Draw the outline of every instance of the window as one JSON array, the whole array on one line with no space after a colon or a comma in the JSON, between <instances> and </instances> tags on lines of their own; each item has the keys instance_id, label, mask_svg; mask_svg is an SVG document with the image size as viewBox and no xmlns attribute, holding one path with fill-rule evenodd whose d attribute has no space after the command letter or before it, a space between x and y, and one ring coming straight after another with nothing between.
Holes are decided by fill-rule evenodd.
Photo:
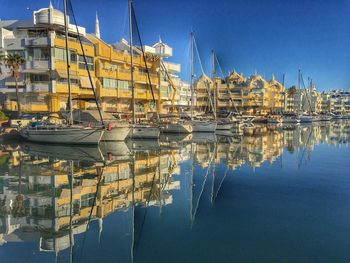
<instances>
[{"instance_id":1,"label":"window","mask_svg":"<svg viewBox=\"0 0 350 263\"><path fill-rule=\"evenodd\" d=\"M55 59L61 61L66 61L66 50L62 48L55 48ZM69 50L69 55L70 61L68 62L75 63L77 62L77 55L75 51L71 50Z\"/></svg>"},{"instance_id":2,"label":"window","mask_svg":"<svg viewBox=\"0 0 350 263\"><path fill-rule=\"evenodd\" d=\"M64 61L66 60L65 57L65 50L60 48L55 48L55 59L58 60Z\"/></svg>"},{"instance_id":3,"label":"window","mask_svg":"<svg viewBox=\"0 0 350 263\"><path fill-rule=\"evenodd\" d=\"M28 30L28 37L34 37L32 38L36 37L34 38L39 37L47 37L48 35L47 30Z\"/></svg>"},{"instance_id":4,"label":"window","mask_svg":"<svg viewBox=\"0 0 350 263\"><path fill-rule=\"evenodd\" d=\"M66 84L68 83L68 79L66 78L61 78L59 77L57 81L58 83L62 84ZM78 79L72 79L71 77L70 81L72 85L78 85Z\"/></svg>"},{"instance_id":5,"label":"window","mask_svg":"<svg viewBox=\"0 0 350 263\"><path fill-rule=\"evenodd\" d=\"M35 60L49 60L50 54L49 49L33 48L29 48L27 52L28 56L28 60L30 61Z\"/></svg>"},{"instance_id":6,"label":"window","mask_svg":"<svg viewBox=\"0 0 350 263\"><path fill-rule=\"evenodd\" d=\"M89 70L94 70L94 64L93 57L85 56L86 58L87 63ZM81 55L79 55L79 69L86 69L84 57Z\"/></svg>"},{"instance_id":7,"label":"window","mask_svg":"<svg viewBox=\"0 0 350 263\"><path fill-rule=\"evenodd\" d=\"M32 83L41 82L48 82L49 80L49 75L43 74L30 74L30 80Z\"/></svg>"},{"instance_id":8,"label":"window","mask_svg":"<svg viewBox=\"0 0 350 263\"><path fill-rule=\"evenodd\" d=\"M103 78L103 87L106 88L113 89L117 89L117 80L108 78Z\"/></svg>"},{"instance_id":9,"label":"window","mask_svg":"<svg viewBox=\"0 0 350 263\"><path fill-rule=\"evenodd\" d=\"M93 205L95 194L91 193L90 194L82 195L81 200L81 207L91 207Z\"/></svg>"},{"instance_id":10,"label":"window","mask_svg":"<svg viewBox=\"0 0 350 263\"><path fill-rule=\"evenodd\" d=\"M129 82L127 81L118 80L118 89L123 90L129 90Z\"/></svg>"}]
</instances>

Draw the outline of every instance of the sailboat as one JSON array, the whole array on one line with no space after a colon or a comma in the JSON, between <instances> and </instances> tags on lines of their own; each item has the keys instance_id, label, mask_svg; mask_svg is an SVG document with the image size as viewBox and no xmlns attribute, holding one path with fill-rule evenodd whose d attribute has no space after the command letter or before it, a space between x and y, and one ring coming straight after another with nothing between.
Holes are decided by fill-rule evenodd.
<instances>
[{"instance_id":1,"label":"sailboat","mask_svg":"<svg viewBox=\"0 0 350 263\"><path fill-rule=\"evenodd\" d=\"M242 124L243 122L234 116L232 115L235 113L231 112L225 116L221 116L220 119L217 115L216 118L217 122L217 126L216 130L219 131L228 131L232 130L239 131L242 129ZM216 77L216 73L215 62L216 62L218 66L222 76L225 79L223 72L221 66L217 57L215 54L214 49L212 51L212 57L213 77L214 82ZM227 87L227 91L230 96L230 99L235 109L235 112L236 116L240 114L239 113L237 109L231 96L231 94L228 84ZM217 84L216 86L216 97L219 94ZM217 108L215 112L218 112ZM216 102L216 108L217 106L218 102L217 104ZM225 84L226 84L226 80L225 80Z\"/></svg>"},{"instance_id":2,"label":"sailboat","mask_svg":"<svg viewBox=\"0 0 350 263\"><path fill-rule=\"evenodd\" d=\"M131 66L130 73L131 77L132 97L132 121L131 130L128 136L133 139L158 139L160 134L160 129L158 125L144 124L140 124L142 123L137 124L135 120L135 96L134 75L134 57L133 34L133 16L135 20L135 24L139 38L141 51L142 51L142 55L145 63L148 79L149 84L152 92L153 101L155 101L150 78L146 61L146 58L144 52L144 47L141 40L137 22L132 0L128 0L129 25L130 41L130 56ZM157 109L157 115L159 110Z\"/></svg>"},{"instance_id":3,"label":"sailboat","mask_svg":"<svg viewBox=\"0 0 350 263\"><path fill-rule=\"evenodd\" d=\"M130 130L129 124L125 121L119 120L114 117L111 113L102 112L103 119L106 123L106 129L100 141L124 141L128 135ZM93 126L98 127L102 125L99 121L99 116L98 111L94 110L74 110L73 117L74 121L80 124Z\"/></svg>"},{"instance_id":4,"label":"sailboat","mask_svg":"<svg viewBox=\"0 0 350 263\"><path fill-rule=\"evenodd\" d=\"M173 90L173 92L171 100L172 107L171 112L174 113L178 113L176 114L169 114L160 116L162 119L161 127L161 131L164 133L168 133L187 134L192 133L193 129L191 123L185 120L181 119L178 111L176 110L175 105L175 98L177 89L172 80L164 64L162 54L160 54L160 72L163 71L168 80L169 83Z\"/></svg>"},{"instance_id":5,"label":"sailboat","mask_svg":"<svg viewBox=\"0 0 350 263\"><path fill-rule=\"evenodd\" d=\"M191 33L191 123L193 128L193 132L215 132L217 126L217 122L215 121L203 118L194 118L193 114L194 100L194 87L193 83L194 75L194 48L196 48L197 55L203 76L205 76L205 75L199 54L198 48L194 37L194 33L192 31ZM208 82L204 83L207 87L210 102L212 106L214 114L214 118L216 118L216 115L211 98L211 94L210 87Z\"/></svg>"},{"instance_id":6,"label":"sailboat","mask_svg":"<svg viewBox=\"0 0 350 263\"><path fill-rule=\"evenodd\" d=\"M72 101L70 79L70 68L68 42L68 28L67 1L63 0L64 6L64 24L65 34L66 56L67 71L68 97L68 105L69 113L68 124L63 124L59 125L46 122L34 122L26 127L20 129L20 133L23 138L28 141L45 143L66 144L98 144L103 136L105 130L103 121L93 84L91 80L90 72L87 63L78 28L76 21L75 21L77 32L77 36L79 40L88 74L90 79L91 85L94 92L96 104L100 114L102 127L88 127L81 125L74 125L72 109ZM74 12L73 14L74 20L75 20Z\"/></svg>"},{"instance_id":7,"label":"sailboat","mask_svg":"<svg viewBox=\"0 0 350 263\"><path fill-rule=\"evenodd\" d=\"M302 82L305 92L307 101L310 108L310 111L307 113L303 112L303 113L300 117L300 122L303 123L309 123L314 122L319 120L319 117L313 113L313 112L309 98L308 91L305 86L305 84L300 70L299 69L298 76L298 80L299 84L298 85L300 90L300 86L301 82ZM310 86L309 87L310 89Z\"/></svg>"}]
</instances>

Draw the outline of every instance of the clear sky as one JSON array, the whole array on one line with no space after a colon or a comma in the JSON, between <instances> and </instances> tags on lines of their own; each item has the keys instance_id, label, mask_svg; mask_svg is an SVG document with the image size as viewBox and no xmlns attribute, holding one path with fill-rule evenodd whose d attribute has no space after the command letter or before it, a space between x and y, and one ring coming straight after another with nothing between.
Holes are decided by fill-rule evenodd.
<instances>
[{"instance_id":1,"label":"clear sky","mask_svg":"<svg viewBox=\"0 0 350 263\"><path fill-rule=\"evenodd\" d=\"M339 88L344 89L350 89L350 0L173 0L133 0L144 44L153 44L161 36L162 40L174 48L174 54L172 61L182 64L182 78L189 78L189 34L192 28L195 34L205 71L209 76L211 71L211 64L210 53L213 47L216 51L222 67L225 73L234 69L248 76L255 71L269 79L274 72L277 79L282 80L282 74L286 73L286 85L289 86L297 83L297 69L301 69L305 78L312 77L319 90ZM128 38L127 7L127 0L72 0L74 5L78 23L86 27L89 32L93 32L95 12L99 13L102 38L108 42L115 42L122 37ZM50 0L0 0L0 19L29 19L33 10L48 6ZM51 0L56 8L62 8L62 0Z\"/></svg>"}]
</instances>

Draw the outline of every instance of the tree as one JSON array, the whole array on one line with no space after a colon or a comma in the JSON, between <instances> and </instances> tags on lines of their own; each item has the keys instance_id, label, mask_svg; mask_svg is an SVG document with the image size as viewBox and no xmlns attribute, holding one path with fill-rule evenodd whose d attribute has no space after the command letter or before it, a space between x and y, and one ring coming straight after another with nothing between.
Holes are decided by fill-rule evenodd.
<instances>
[{"instance_id":1,"label":"tree","mask_svg":"<svg viewBox=\"0 0 350 263\"><path fill-rule=\"evenodd\" d=\"M4 57L1 51L0 52L0 75L2 75L2 68Z\"/></svg>"},{"instance_id":2,"label":"tree","mask_svg":"<svg viewBox=\"0 0 350 263\"><path fill-rule=\"evenodd\" d=\"M295 86L291 86L288 90L288 94L290 97L294 97L294 96L297 92L297 88Z\"/></svg>"},{"instance_id":3,"label":"tree","mask_svg":"<svg viewBox=\"0 0 350 263\"><path fill-rule=\"evenodd\" d=\"M25 59L20 55L16 53L12 54L8 54L4 59L6 67L7 67L10 69L10 73L13 78L15 79L16 95L17 104L18 116L21 116L21 108L19 96L18 80L20 75L20 72L19 72L21 65L23 65L25 63Z\"/></svg>"}]
</instances>

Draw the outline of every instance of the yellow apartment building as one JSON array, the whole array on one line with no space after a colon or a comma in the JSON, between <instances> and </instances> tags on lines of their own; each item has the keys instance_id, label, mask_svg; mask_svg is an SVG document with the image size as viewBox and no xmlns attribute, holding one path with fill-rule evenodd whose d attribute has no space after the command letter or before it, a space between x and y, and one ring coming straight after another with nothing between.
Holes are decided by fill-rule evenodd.
<instances>
[{"instance_id":1,"label":"yellow apartment building","mask_svg":"<svg viewBox=\"0 0 350 263\"><path fill-rule=\"evenodd\" d=\"M50 6L33 12L32 20L8 20L0 21L0 50L5 55L18 52L26 61L20 70L19 87L21 105L24 112L58 112L66 109L68 94L64 28L64 16L62 12L56 9L50 4ZM129 45L127 41L122 40L115 45L106 44L100 37L98 31L94 34L87 34L85 28L71 24L69 19L68 31L69 37L68 41L69 51L71 90L73 101L73 107L81 109L96 108L93 93L80 44L78 40L78 29L81 38L88 65L97 94L99 102L103 110L113 112L131 112L131 103L130 60ZM159 66L159 59L156 52L153 54L147 53L146 58L152 87L154 94L154 102L146 71L146 65L139 48L134 47L134 80L136 112L155 112L157 107L162 108L163 101L168 101L170 97L160 96L158 72ZM2 68L3 73L0 77L0 92L6 94L7 98L4 104L4 109L12 111L18 110L15 94L15 82L9 75L9 71L6 67ZM156 51L156 46L152 51Z\"/></svg>"}]
</instances>

